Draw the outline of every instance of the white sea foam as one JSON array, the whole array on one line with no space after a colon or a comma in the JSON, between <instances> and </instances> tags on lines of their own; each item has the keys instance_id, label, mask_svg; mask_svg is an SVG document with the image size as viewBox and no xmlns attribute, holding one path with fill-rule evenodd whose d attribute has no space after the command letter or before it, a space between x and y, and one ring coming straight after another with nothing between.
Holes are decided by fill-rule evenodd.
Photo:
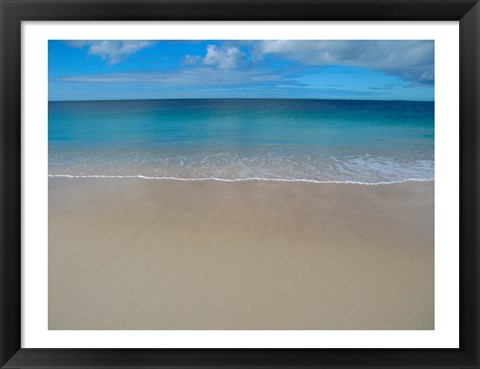
<instances>
[{"instance_id":1,"label":"white sea foam","mask_svg":"<svg viewBox=\"0 0 480 369\"><path fill-rule=\"evenodd\" d=\"M102 155L78 156L70 160L58 160L52 157L49 163L49 173L53 175L120 177L130 177L152 179L193 180L214 180L228 182L260 180L323 183L347 183L376 184L398 183L416 180L432 180L434 176L434 161L427 158L413 158L409 155L390 157L371 154L326 156L311 151L310 153L288 154L274 151L245 153L202 153L187 155L171 155L165 156L160 153L141 156L128 153L120 155Z\"/></svg>"},{"instance_id":2,"label":"white sea foam","mask_svg":"<svg viewBox=\"0 0 480 369\"><path fill-rule=\"evenodd\" d=\"M138 175L81 175L59 174L49 174L48 176L52 178L101 178L134 179L157 180L186 181L208 181L231 182L246 182L257 181L280 182L300 182L324 184L349 184L372 185L379 185L396 184L408 182L427 182L434 181L434 179L423 179L411 178L393 181L368 182L350 181L329 181L306 179L298 178L300 179L276 178L264 178L256 177L232 179L212 177L194 178L162 177Z\"/></svg>"}]
</instances>

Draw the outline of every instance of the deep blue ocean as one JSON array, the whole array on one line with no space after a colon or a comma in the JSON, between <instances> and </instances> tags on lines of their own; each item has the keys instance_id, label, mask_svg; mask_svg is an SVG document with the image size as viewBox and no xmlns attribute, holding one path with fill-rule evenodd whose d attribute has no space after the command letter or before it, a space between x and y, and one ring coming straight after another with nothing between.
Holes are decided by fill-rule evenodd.
<instances>
[{"instance_id":1,"label":"deep blue ocean","mask_svg":"<svg viewBox=\"0 0 480 369\"><path fill-rule=\"evenodd\" d=\"M304 180L324 182L354 182L367 183L398 182L412 180L432 180L434 176L434 102L267 99L182 99L178 100L156 100L49 102L49 175L92 176L139 176L160 178L197 179L215 178L228 180L251 179Z\"/></svg>"}]
</instances>

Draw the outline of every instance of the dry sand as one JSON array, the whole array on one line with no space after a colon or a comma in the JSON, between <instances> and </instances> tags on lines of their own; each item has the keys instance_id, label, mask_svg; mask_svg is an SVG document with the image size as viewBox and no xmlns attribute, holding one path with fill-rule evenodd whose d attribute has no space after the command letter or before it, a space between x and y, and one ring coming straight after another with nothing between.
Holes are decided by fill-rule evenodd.
<instances>
[{"instance_id":1,"label":"dry sand","mask_svg":"<svg viewBox=\"0 0 480 369\"><path fill-rule=\"evenodd\" d=\"M434 269L433 182L368 186L364 185L266 182L185 182L164 180L83 178L49 178L49 329L434 329Z\"/></svg>"}]
</instances>

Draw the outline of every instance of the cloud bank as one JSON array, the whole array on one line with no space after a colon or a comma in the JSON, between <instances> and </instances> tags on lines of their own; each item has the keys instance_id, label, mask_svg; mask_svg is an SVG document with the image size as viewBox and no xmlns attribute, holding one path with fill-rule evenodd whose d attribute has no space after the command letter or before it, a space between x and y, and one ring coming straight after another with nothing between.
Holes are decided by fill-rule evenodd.
<instances>
[{"instance_id":1,"label":"cloud bank","mask_svg":"<svg viewBox=\"0 0 480 369\"><path fill-rule=\"evenodd\" d=\"M255 58L261 59L268 55L274 55L283 59L297 62L305 65L318 66L340 65L366 68L392 75L398 76L406 80L421 84L434 84L434 41L414 40L401 40L397 41L383 40L368 41L364 40L309 41L287 40L280 40L278 41L260 41L253 46L252 52Z\"/></svg>"},{"instance_id":2,"label":"cloud bank","mask_svg":"<svg viewBox=\"0 0 480 369\"><path fill-rule=\"evenodd\" d=\"M221 69L232 69L241 67L254 68L266 58L272 56L285 61L295 62L303 65L320 67L329 66L339 66L359 67L400 77L404 80L418 84L426 85L434 83L434 41L427 40L282 40L266 40L262 41L226 41L219 45L209 44L206 48L204 55L185 55L180 64L187 65L197 65L202 64ZM131 40L111 40L109 41L66 41L68 46L80 48L88 47L88 55L95 55L106 61L111 65L119 63L140 50L153 46L157 43L153 41Z\"/></svg>"},{"instance_id":3,"label":"cloud bank","mask_svg":"<svg viewBox=\"0 0 480 369\"><path fill-rule=\"evenodd\" d=\"M111 84L126 84L133 83L174 87L238 86L249 85L264 86L277 81L284 80L283 76L265 71L253 70L238 70L233 73L227 69L218 69L208 66L201 66L196 68L184 68L177 71L161 72L117 73L113 73L94 75L86 75L65 77L61 80L67 82L87 83L102 84L106 83ZM290 84L300 85L292 80Z\"/></svg>"}]
</instances>

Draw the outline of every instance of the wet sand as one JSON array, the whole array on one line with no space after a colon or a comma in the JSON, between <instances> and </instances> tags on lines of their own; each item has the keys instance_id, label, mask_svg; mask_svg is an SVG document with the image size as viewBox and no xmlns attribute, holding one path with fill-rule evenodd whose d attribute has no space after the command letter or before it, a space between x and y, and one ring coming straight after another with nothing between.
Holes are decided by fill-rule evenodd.
<instances>
[{"instance_id":1,"label":"wet sand","mask_svg":"<svg viewBox=\"0 0 480 369\"><path fill-rule=\"evenodd\" d=\"M49 329L370 329L434 329L434 271L433 182L414 182L385 185L332 184L271 182L187 182L164 180L85 178L49 178Z\"/></svg>"}]
</instances>

